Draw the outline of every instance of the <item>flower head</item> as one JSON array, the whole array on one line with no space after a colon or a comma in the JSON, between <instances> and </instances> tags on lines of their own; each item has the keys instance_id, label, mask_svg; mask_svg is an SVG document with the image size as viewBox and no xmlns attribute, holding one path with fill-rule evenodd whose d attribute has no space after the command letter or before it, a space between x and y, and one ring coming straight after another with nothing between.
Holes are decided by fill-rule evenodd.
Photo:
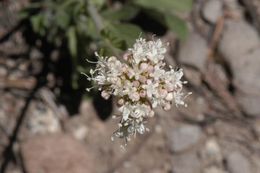
<instances>
[{"instance_id":1,"label":"flower head","mask_svg":"<svg viewBox=\"0 0 260 173\"><path fill-rule=\"evenodd\" d=\"M89 81L93 81L101 92L102 97L108 99L111 95L116 97L118 100L119 110L121 113L120 117L119 127L112 137L124 138L129 141L132 135L136 135L137 133L142 134L150 129L145 127L145 123L148 118L154 116L153 108L160 106L165 110L169 110L172 104L179 105L185 105L184 100L187 95L182 92L183 84L187 83L181 80L183 73L182 69L175 70L170 66L168 72L165 68L165 63L164 61L167 45L163 44L160 39L156 40L148 41L140 37L133 46L123 57L124 62L114 56L110 57L103 57L96 54L98 58L96 69L90 71L90 76L87 76Z\"/></svg>"}]
</instances>

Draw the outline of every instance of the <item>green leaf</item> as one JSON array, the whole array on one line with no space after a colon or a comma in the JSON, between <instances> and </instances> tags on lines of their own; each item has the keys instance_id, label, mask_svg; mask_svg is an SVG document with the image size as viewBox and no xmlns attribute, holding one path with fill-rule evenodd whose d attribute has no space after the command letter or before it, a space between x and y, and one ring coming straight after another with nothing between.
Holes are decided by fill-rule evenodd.
<instances>
[{"instance_id":1,"label":"green leaf","mask_svg":"<svg viewBox=\"0 0 260 173\"><path fill-rule=\"evenodd\" d=\"M99 33L97 29L96 28L94 21L93 22L92 18L88 18L86 22L87 28L84 26L83 26L82 25L85 25L83 24L82 23L80 27L84 27L80 29L83 29L82 32L84 29L84 28L88 30L86 30L86 34L91 38L94 39L98 39L99 37Z\"/></svg>"},{"instance_id":2,"label":"green leaf","mask_svg":"<svg viewBox=\"0 0 260 173\"><path fill-rule=\"evenodd\" d=\"M126 21L131 19L135 17L137 14L139 10L138 8L132 6L126 5L119 9L115 10L110 8L102 12L101 15L105 18L111 21L115 21L117 20L122 21Z\"/></svg>"},{"instance_id":3,"label":"green leaf","mask_svg":"<svg viewBox=\"0 0 260 173\"><path fill-rule=\"evenodd\" d=\"M30 17L30 14L31 12L29 8L26 8L24 9L19 12L18 13L18 17L22 20L26 19Z\"/></svg>"},{"instance_id":4,"label":"green leaf","mask_svg":"<svg viewBox=\"0 0 260 173\"><path fill-rule=\"evenodd\" d=\"M89 0L89 3L91 3L98 8L102 7L105 3L106 0Z\"/></svg>"},{"instance_id":5,"label":"green leaf","mask_svg":"<svg viewBox=\"0 0 260 173\"><path fill-rule=\"evenodd\" d=\"M101 51L103 51L107 53L112 55L119 52L117 49L124 50L125 50L127 46L125 41L121 38L118 37L114 32L110 30L107 27L101 31L101 35L103 38L103 39L99 46L105 49Z\"/></svg>"},{"instance_id":6,"label":"green leaf","mask_svg":"<svg viewBox=\"0 0 260 173\"><path fill-rule=\"evenodd\" d=\"M75 27L70 27L67 32L68 43L68 47L70 52L72 56L72 57L76 57L77 55L77 36Z\"/></svg>"},{"instance_id":7,"label":"green leaf","mask_svg":"<svg viewBox=\"0 0 260 173\"><path fill-rule=\"evenodd\" d=\"M168 14L170 15L165 15L165 22L169 29L170 29L175 32L180 39L183 40L187 37L188 32L188 28L186 22L178 17L174 15L172 15Z\"/></svg>"},{"instance_id":8,"label":"green leaf","mask_svg":"<svg viewBox=\"0 0 260 173\"><path fill-rule=\"evenodd\" d=\"M57 9L57 12L55 17L55 21L58 26L63 29L65 29L69 26L70 18L69 14L64 11L60 9Z\"/></svg>"},{"instance_id":9,"label":"green leaf","mask_svg":"<svg viewBox=\"0 0 260 173\"><path fill-rule=\"evenodd\" d=\"M125 41L128 47L132 46L137 38L139 37L142 32L142 30L137 26L132 24L122 23L120 24L111 24L107 26L110 32L112 32L113 35L118 38Z\"/></svg>"},{"instance_id":10,"label":"green leaf","mask_svg":"<svg viewBox=\"0 0 260 173\"><path fill-rule=\"evenodd\" d=\"M165 12L183 12L187 12L191 10L192 6L192 1L194 0L134 0L134 2L135 4L145 8L149 8L158 10L164 13Z\"/></svg>"},{"instance_id":11,"label":"green leaf","mask_svg":"<svg viewBox=\"0 0 260 173\"><path fill-rule=\"evenodd\" d=\"M30 18L30 20L32 25L33 31L42 35L44 34L43 18L44 17L40 14L37 15L33 16Z\"/></svg>"},{"instance_id":12,"label":"green leaf","mask_svg":"<svg viewBox=\"0 0 260 173\"><path fill-rule=\"evenodd\" d=\"M41 23L41 19L40 15L36 15L31 17L31 21L32 27L34 32L39 32Z\"/></svg>"},{"instance_id":13,"label":"green leaf","mask_svg":"<svg viewBox=\"0 0 260 173\"><path fill-rule=\"evenodd\" d=\"M78 84L79 77L79 73L75 72L72 74L72 82L71 80L72 83L71 84L73 89L78 89L79 87L79 82Z\"/></svg>"}]
</instances>

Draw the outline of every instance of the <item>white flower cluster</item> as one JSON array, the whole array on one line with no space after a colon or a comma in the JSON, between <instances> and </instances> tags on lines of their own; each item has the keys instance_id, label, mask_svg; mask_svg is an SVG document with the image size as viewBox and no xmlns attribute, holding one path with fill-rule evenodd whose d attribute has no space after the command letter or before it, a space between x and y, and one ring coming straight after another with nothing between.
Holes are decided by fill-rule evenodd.
<instances>
[{"instance_id":1,"label":"white flower cluster","mask_svg":"<svg viewBox=\"0 0 260 173\"><path fill-rule=\"evenodd\" d=\"M120 117L119 128L112 137L125 138L127 142L132 135L136 135L136 133L142 134L150 129L145 127L146 118L154 116L153 108L160 106L165 110L169 110L173 104L186 106L183 99L187 96L182 91L183 86L186 82L181 80L183 73L182 69L174 70L170 65L168 72L165 68L165 64L164 60L166 51L166 45L163 44L159 38L158 40L146 41L145 39L139 38L131 49L123 57L124 60L120 60L114 56L110 57L103 57L96 54L98 58L96 69L90 71L90 76L87 76L89 81L94 81L100 91L103 98L107 99L111 96L116 96L119 109L119 111L123 114L117 117Z\"/></svg>"}]
</instances>

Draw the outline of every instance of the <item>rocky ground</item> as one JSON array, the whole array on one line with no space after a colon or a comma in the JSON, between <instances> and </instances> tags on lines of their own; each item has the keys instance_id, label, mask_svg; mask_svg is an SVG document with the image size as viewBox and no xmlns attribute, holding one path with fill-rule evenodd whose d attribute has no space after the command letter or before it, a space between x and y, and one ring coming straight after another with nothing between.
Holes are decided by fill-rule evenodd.
<instances>
[{"instance_id":1,"label":"rocky ground","mask_svg":"<svg viewBox=\"0 0 260 173\"><path fill-rule=\"evenodd\" d=\"M8 16L12 20L0 24L0 132L1 172L12 173L81 173L85 172L94 173L233 173L260 173L260 79L260 57L259 16L254 10L260 7L257 1L252 0L239 2L235 0L197 0L194 4L192 15L188 20L191 32L186 41L180 44L176 43L175 36L171 33L166 34L162 39L172 44L167 61L170 64L184 68L186 78L189 82L186 89L194 93L187 98L188 108L175 108L167 112L157 109L157 115L149 124L151 132L137 138L130 142L125 152L121 149L119 141L111 142L110 137L116 127L116 122L111 118L105 121L99 119L91 100L82 101L78 115L69 116L64 106L56 102L51 88L53 77L49 74L49 83L36 92L32 92L36 79L32 76L41 70L41 56L37 50L28 50L19 32L15 32L6 40L1 39L10 30L17 24L17 17L13 14L22 7L24 3L13 3L6 6L5 1L0 2L1 8L14 10L10 14L0 10L0 22Z\"/></svg>"}]
</instances>

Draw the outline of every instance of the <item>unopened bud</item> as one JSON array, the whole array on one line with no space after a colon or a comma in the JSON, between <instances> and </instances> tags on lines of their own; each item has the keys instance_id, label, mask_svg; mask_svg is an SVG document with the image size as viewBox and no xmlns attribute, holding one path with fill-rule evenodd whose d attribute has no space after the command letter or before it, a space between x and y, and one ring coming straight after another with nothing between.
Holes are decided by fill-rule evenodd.
<instances>
[{"instance_id":1,"label":"unopened bud","mask_svg":"<svg viewBox=\"0 0 260 173\"><path fill-rule=\"evenodd\" d=\"M171 106L169 103L166 103L164 106L164 110L167 110L165 111L170 110Z\"/></svg>"},{"instance_id":2,"label":"unopened bud","mask_svg":"<svg viewBox=\"0 0 260 173\"><path fill-rule=\"evenodd\" d=\"M173 93L171 92L169 93L168 93L165 99L168 101L172 101L173 99Z\"/></svg>"},{"instance_id":3,"label":"unopened bud","mask_svg":"<svg viewBox=\"0 0 260 173\"><path fill-rule=\"evenodd\" d=\"M101 94L102 97L107 100L108 98L109 100L110 94L106 91L102 91Z\"/></svg>"},{"instance_id":4,"label":"unopened bud","mask_svg":"<svg viewBox=\"0 0 260 173\"><path fill-rule=\"evenodd\" d=\"M148 64L143 62L142 64L141 62L140 68L142 71L146 71L148 69L149 65Z\"/></svg>"}]
</instances>

